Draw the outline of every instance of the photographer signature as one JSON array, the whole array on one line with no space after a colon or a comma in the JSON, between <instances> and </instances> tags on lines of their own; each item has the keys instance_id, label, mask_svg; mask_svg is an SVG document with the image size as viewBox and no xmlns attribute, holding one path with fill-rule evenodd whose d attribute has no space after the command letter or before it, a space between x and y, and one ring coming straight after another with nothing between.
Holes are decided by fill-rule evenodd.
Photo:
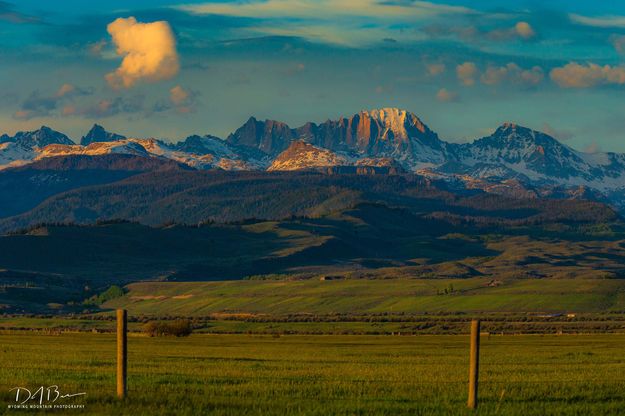
<instances>
[{"instance_id":1,"label":"photographer signature","mask_svg":"<svg viewBox=\"0 0 625 416\"><path fill-rule=\"evenodd\" d=\"M15 391L15 401L20 404L24 404L30 401L35 401L40 404L47 403L53 403L58 400L71 398L79 396L86 396L86 392L66 394L63 394L59 389L59 385L52 385L48 386L39 386L35 391L24 387L15 387L9 390L11 392Z\"/></svg>"}]
</instances>

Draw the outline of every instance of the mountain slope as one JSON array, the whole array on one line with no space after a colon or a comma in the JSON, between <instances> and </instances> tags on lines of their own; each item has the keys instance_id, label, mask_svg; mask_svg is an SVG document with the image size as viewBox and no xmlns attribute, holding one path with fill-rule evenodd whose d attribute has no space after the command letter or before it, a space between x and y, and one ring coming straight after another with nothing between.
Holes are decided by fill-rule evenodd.
<instances>
[{"instance_id":1,"label":"mountain slope","mask_svg":"<svg viewBox=\"0 0 625 416\"><path fill-rule=\"evenodd\" d=\"M361 158L387 158L396 159L405 169L414 170L418 167L443 163L447 157L447 145L414 114L394 107L368 111L362 111L348 118L342 118L336 121L330 120L320 124L309 123L294 129L283 123L272 120L259 121L252 117L241 127L228 137L228 143L256 149L274 157L287 149L293 141L304 141L317 147L337 152L353 153Z\"/></svg>"},{"instance_id":2,"label":"mountain slope","mask_svg":"<svg viewBox=\"0 0 625 416\"><path fill-rule=\"evenodd\" d=\"M597 154L588 154L577 151L559 142L549 135L510 123L504 123L492 135L467 144L457 145L454 149L456 163L453 168L442 165L438 171L449 173L463 173L475 178L497 180L516 178L526 183L534 185L569 186L574 187L585 186L601 191L625 188L625 155L611 153Z\"/></svg>"},{"instance_id":3,"label":"mountain slope","mask_svg":"<svg viewBox=\"0 0 625 416\"><path fill-rule=\"evenodd\" d=\"M293 141L288 148L277 156L267 170L270 171L283 171L298 170L319 167L341 166L348 164L347 158L339 155L329 150L317 147L302 141Z\"/></svg>"},{"instance_id":4,"label":"mountain slope","mask_svg":"<svg viewBox=\"0 0 625 416\"><path fill-rule=\"evenodd\" d=\"M386 108L381 110L363 111L349 118L344 118L337 121L328 121L319 125L310 124L298 129L298 133L307 140L316 145L336 151L352 151L363 157L390 158L395 159L402 164L404 168L414 171L420 166L444 163L447 158L447 145L416 116L412 113L394 108Z\"/></svg>"},{"instance_id":5,"label":"mountain slope","mask_svg":"<svg viewBox=\"0 0 625 416\"><path fill-rule=\"evenodd\" d=\"M12 137L4 134L0 137L0 169L27 164L34 160L41 149L49 145L72 145L75 143L65 135L43 125L40 129L26 132L22 131L18 132Z\"/></svg>"},{"instance_id":6,"label":"mountain slope","mask_svg":"<svg viewBox=\"0 0 625 416\"><path fill-rule=\"evenodd\" d=\"M82 138L81 145L74 144L68 137L45 126L35 131L0 136L0 170L30 163L44 158L77 155L127 154L158 159L168 159L199 169L272 171L307 169L322 169L328 173L364 173L373 174L413 172L438 180L446 180L454 189L477 189L514 196L591 198L625 209L625 154L609 153L588 154L572 149L546 134L511 123L502 124L492 135L464 144L448 143L442 140L413 113L395 108L383 108L359 113L318 124L310 122L296 128L275 120L261 121L252 117L225 140L209 135L193 135L177 143L149 138L129 138L109 132L97 124Z\"/></svg>"},{"instance_id":7,"label":"mountain slope","mask_svg":"<svg viewBox=\"0 0 625 416\"><path fill-rule=\"evenodd\" d=\"M90 186L115 182L143 172L154 171L179 170L191 170L187 166L170 160L155 159L123 154L110 154L102 156L79 156L75 155L43 159L21 167L0 171L0 218L16 215L32 209L49 197L74 189Z\"/></svg>"},{"instance_id":8,"label":"mountain slope","mask_svg":"<svg viewBox=\"0 0 625 416\"><path fill-rule=\"evenodd\" d=\"M15 143L25 148L29 148L44 147L51 144L61 144L70 145L75 143L65 135L46 126L42 126L40 129L32 131L23 131L17 132L12 138L5 134L5 135L0 136L0 143L5 143L10 142Z\"/></svg>"},{"instance_id":9,"label":"mountain slope","mask_svg":"<svg viewBox=\"0 0 625 416\"><path fill-rule=\"evenodd\" d=\"M33 209L23 214L0 220L0 232L18 229L41 223L59 223L72 222L87 224L100 220L123 219L154 225L170 222L192 224L210 221L221 222L242 221L250 218L279 219L295 216L321 216L352 206L360 202L384 203L389 206L402 206L417 212L427 212L436 217L449 217L453 222L504 223L498 216L504 216L510 225L557 219L564 221L609 221L619 218L614 211L602 204L588 201L514 198L485 194L480 191L448 191L444 182L433 182L417 175L329 175L313 172L158 171L139 174L114 183L76 189L52 196Z\"/></svg>"}]
</instances>

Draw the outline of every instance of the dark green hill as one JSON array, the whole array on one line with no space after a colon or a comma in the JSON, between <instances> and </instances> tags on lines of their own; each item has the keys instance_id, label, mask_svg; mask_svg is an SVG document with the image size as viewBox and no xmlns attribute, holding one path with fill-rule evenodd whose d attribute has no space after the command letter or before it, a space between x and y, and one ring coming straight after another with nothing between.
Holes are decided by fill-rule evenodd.
<instances>
[{"instance_id":1,"label":"dark green hill","mask_svg":"<svg viewBox=\"0 0 625 416\"><path fill-rule=\"evenodd\" d=\"M190 168L172 161L128 155L115 154L100 156L74 156L47 158L37 161L26 166L0 171L0 218L7 217L23 213L35 207L47 198L69 190L90 186L115 182L146 171L181 170L189 170Z\"/></svg>"},{"instance_id":2,"label":"dark green hill","mask_svg":"<svg viewBox=\"0 0 625 416\"><path fill-rule=\"evenodd\" d=\"M143 173L117 182L75 189L51 197L30 211L20 215L0 220L0 231L9 231L27 227L40 223L92 223L98 220L122 219L153 225L168 223L195 224L206 222L226 223L254 218L268 220L280 220L294 216L319 217L353 207L362 202L380 203L393 207L404 207L412 212L445 219L454 223L470 221L482 223L508 225L536 224L548 221L573 221L608 222L619 218L613 210L599 203L573 200L521 199L488 194L478 191L449 191L443 183L435 183L416 175L330 175L312 172L241 172L168 170Z\"/></svg>"}]
</instances>

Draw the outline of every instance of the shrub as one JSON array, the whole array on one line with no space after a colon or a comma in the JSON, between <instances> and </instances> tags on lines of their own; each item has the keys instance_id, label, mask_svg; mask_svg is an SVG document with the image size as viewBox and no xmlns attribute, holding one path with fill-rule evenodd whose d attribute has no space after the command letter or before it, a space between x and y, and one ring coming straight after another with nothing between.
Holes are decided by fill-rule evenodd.
<instances>
[{"instance_id":1,"label":"shrub","mask_svg":"<svg viewBox=\"0 0 625 416\"><path fill-rule=\"evenodd\" d=\"M151 337L158 336L174 336L178 337L189 336L192 332L193 329L190 320L176 320L172 322L156 321L151 321L144 325L144 332Z\"/></svg>"}]
</instances>

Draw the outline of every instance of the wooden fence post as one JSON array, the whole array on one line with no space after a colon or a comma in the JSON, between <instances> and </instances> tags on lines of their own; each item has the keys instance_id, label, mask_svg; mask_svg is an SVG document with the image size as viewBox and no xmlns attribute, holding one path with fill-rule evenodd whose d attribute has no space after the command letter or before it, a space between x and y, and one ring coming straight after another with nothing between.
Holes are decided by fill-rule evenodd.
<instances>
[{"instance_id":1,"label":"wooden fence post","mask_svg":"<svg viewBox=\"0 0 625 416\"><path fill-rule=\"evenodd\" d=\"M127 311L124 309L118 309L117 312L117 397L122 398L126 397L127 387L126 383L127 373Z\"/></svg>"},{"instance_id":2,"label":"wooden fence post","mask_svg":"<svg viewBox=\"0 0 625 416\"><path fill-rule=\"evenodd\" d=\"M467 406L471 409L476 409L478 404L478 385L479 363L479 354L480 332L480 320L474 320L471 322L470 349L470 360L469 383L469 389Z\"/></svg>"}]
</instances>

